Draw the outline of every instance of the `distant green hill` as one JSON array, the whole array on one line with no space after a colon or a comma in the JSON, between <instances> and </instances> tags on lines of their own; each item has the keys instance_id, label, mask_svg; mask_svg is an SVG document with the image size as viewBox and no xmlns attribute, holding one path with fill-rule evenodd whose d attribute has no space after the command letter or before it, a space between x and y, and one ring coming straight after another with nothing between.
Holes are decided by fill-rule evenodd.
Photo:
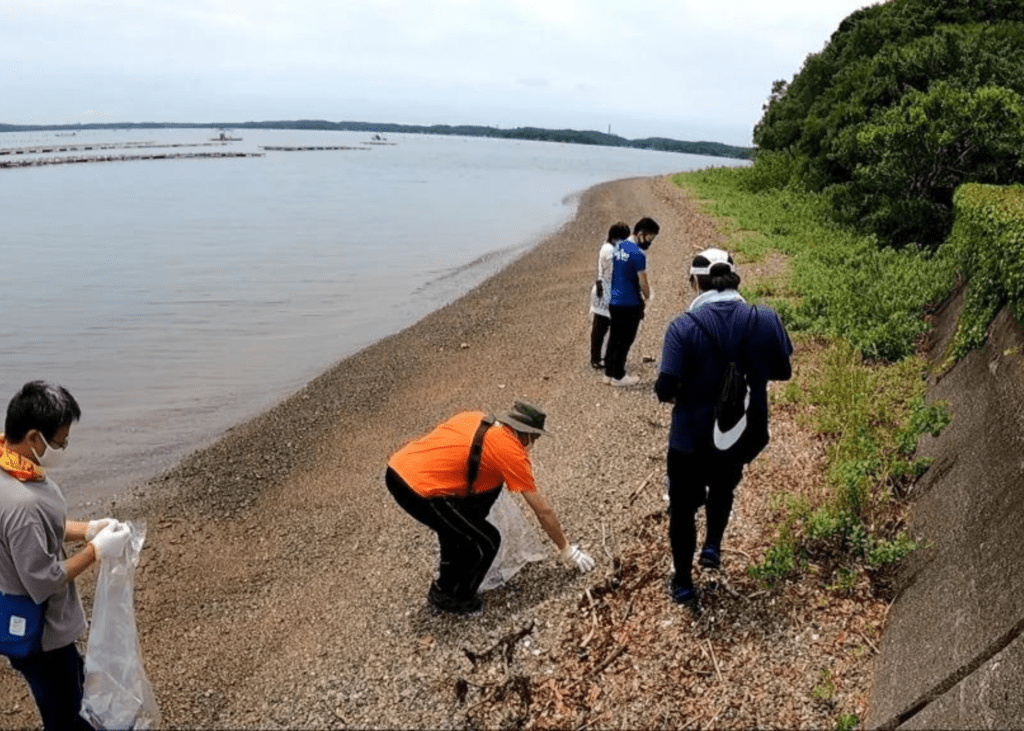
<instances>
[{"instance_id":1,"label":"distant green hill","mask_svg":"<svg viewBox=\"0 0 1024 731\"><path fill-rule=\"evenodd\" d=\"M633 148L752 160L755 152L754 147L742 147L707 141L689 142L660 137L631 140L615 135L592 131L581 131L568 129L554 130L531 127L508 129L469 125L435 125L429 126L347 121L335 122L320 120L294 120L234 123L120 123L57 125L16 125L0 124L0 132L45 131L70 131L102 129L226 128L237 129L283 129L349 131L363 131L373 133L406 133L518 139Z\"/></svg>"}]
</instances>

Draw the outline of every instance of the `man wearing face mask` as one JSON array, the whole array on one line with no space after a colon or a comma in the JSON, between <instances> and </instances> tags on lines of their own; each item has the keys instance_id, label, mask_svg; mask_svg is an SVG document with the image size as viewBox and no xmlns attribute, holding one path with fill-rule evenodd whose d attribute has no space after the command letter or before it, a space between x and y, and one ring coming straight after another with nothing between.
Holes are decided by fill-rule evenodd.
<instances>
[{"instance_id":1,"label":"man wearing face mask","mask_svg":"<svg viewBox=\"0 0 1024 731\"><path fill-rule=\"evenodd\" d=\"M661 229L652 218L644 217L635 224L633 236L616 244L612 257L613 264L609 303L610 327L605 363L604 383L615 386L631 386L639 382L638 376L626 374L627 358L645 313L645 307L651 296L646 270L646 253Z\"/></svg>"},{"instance_id":2,"label":"man wearing face mask","mask_svg":"<svg viewBox=\"0 0 1024 731\"><path fill-rule=\"evenodd\" d=\"M74 641L85 631L87 621L73 580L95 561L120 555L129 536L129 527L110 519L81 522L67 520L65 499L59 487L47 474L47 469L58 463L68 445L71 427L82 415L76 401L64 387L40 380L25 384L8 405L4 434L0 435L0 595L0 628L0 640L22 644L0 644L10 663L28 682L46 729L92 729L79 714L83 696L84 666ZM42 613L41 634L37 641L26 628L25 616L34 611ZM65 555L64 541L84 541L86 546L69 557Z\"/></svg>"},{"instance_id":3,"label":"man wearing face mask","mask_svg":"<svg viewBox=\"0 0 1024 731\"><path fill-rule=\"evenodd\" d=\"M558 519L546 498L539 492L534 481L528 451L544 431L545 413L531 404L517 400L509 413L496 419L482 412L461 412L441 424L430 433L404 446L389 459L384 482L401 508L438 534L440 549L439 577L431 584L427 598L434 611L457 615L473 615L483 611L483 599L477 592L497 553L502 538L499 532L486 518L502 487L521 493L542 527L557 547L560 558L585 573L595 566L592 558L566 539Z\"/></svg>"},{"instance_id":4,"label":"man wearing face mask","mask_svg":"<svg viewBox=\"0 0 1024 731\"><path fill-rule=\"evenodd\" d=\"M637 221L633 229L633 234L630 238L642 250L646 252L660 232L660 226L653 218L645 217Z\"/></svg>"}]
</instances>

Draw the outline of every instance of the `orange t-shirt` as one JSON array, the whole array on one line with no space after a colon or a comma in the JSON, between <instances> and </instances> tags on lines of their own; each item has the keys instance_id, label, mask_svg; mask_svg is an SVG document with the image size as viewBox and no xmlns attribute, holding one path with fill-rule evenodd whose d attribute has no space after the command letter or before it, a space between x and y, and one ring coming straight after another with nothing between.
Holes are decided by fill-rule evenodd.
<instances>
[{"instance_id":1,"label":"orange t-shirt","mask_svg":"<svg viewBox=\"0 0 1024 731\"><path fill-rule=\"evenodd\" d=\"M485 414L481 412L462 412L444 422L427 435L404 446L389 459L388 464L420 497L466 496L469 453L473 438ZM536 490L532 469L526 450L515 433L510 427L496 423L485 432L479 470L473 489L473 495L499 489L504 482L513 492L531 492Z\"/></svg>"}]
</instances>

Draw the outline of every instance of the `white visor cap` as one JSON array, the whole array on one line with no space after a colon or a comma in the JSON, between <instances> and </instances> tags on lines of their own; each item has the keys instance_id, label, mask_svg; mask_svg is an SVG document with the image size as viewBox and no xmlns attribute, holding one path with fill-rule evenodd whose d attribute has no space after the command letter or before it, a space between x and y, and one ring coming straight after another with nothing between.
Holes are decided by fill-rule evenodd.
<instances>
[{"instance_id":1,"label":"white visor cap","mask_svg":"<svg viewBox=\"0 0 1024 731\"><path fill-rule=\"evenodd\" d=\"M709 275L713 267L720 264L727 266L730 272L735 272L734 265L728 252L715 248L710 248L698 254L696 258L703 257L709 261L708 265L703 267L691 265L690 271L690 275L702 276Z\"/></svg>"}]
</instances>

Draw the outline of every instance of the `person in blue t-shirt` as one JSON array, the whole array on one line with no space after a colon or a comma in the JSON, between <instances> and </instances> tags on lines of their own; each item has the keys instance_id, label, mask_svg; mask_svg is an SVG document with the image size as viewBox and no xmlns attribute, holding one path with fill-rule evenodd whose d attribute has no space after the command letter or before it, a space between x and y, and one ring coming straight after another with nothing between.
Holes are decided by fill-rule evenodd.
<instances>
[{"instance_id":1,"label":"person in blue t-shirt","mask_svg":"<svg viewBox=\"0 0 1024 731\"><path fill-rule=\"evenodd\" d=\"M626 374L626 360L644 315L645 305L651 294L646 272L646 251L659 233L660 227L652 218L643 218L635 224L633 237L617 244L612 256L613 261L609 312L611 323L605 358L605 383L616 386L627 386L636 384L639 379L635 376Z\"/></svg>"},{"instance_id":2,"label":"person in blue t-shirt","mask_svg":"<svg viewBox=\"0 0 1024 731\"><path fill-rule=\"evenodd\" d=\"M751 452L761 450L768 442L768 414L767 381L790 379L792 343L778 315L768 307L748 305L738 291L740 277L728 252L711 248L694 257L690 269L690 283L699 293L688 309L669 325L664 342L662 360L655 390L660 401L673 404L667 459L669 491L669 535L675 571L671 581L672 600L701 614L700 598L691 575L696 543L695 513L705 504L706 534L698 564L707 569L720 569L721 542L731 514L735 489L742 478L744 465L756 456L729 457L714 445L715 413L727 357L735 357L748 379L750 389L746 428L758 436Z\"/></svg>"}]
</instances>

